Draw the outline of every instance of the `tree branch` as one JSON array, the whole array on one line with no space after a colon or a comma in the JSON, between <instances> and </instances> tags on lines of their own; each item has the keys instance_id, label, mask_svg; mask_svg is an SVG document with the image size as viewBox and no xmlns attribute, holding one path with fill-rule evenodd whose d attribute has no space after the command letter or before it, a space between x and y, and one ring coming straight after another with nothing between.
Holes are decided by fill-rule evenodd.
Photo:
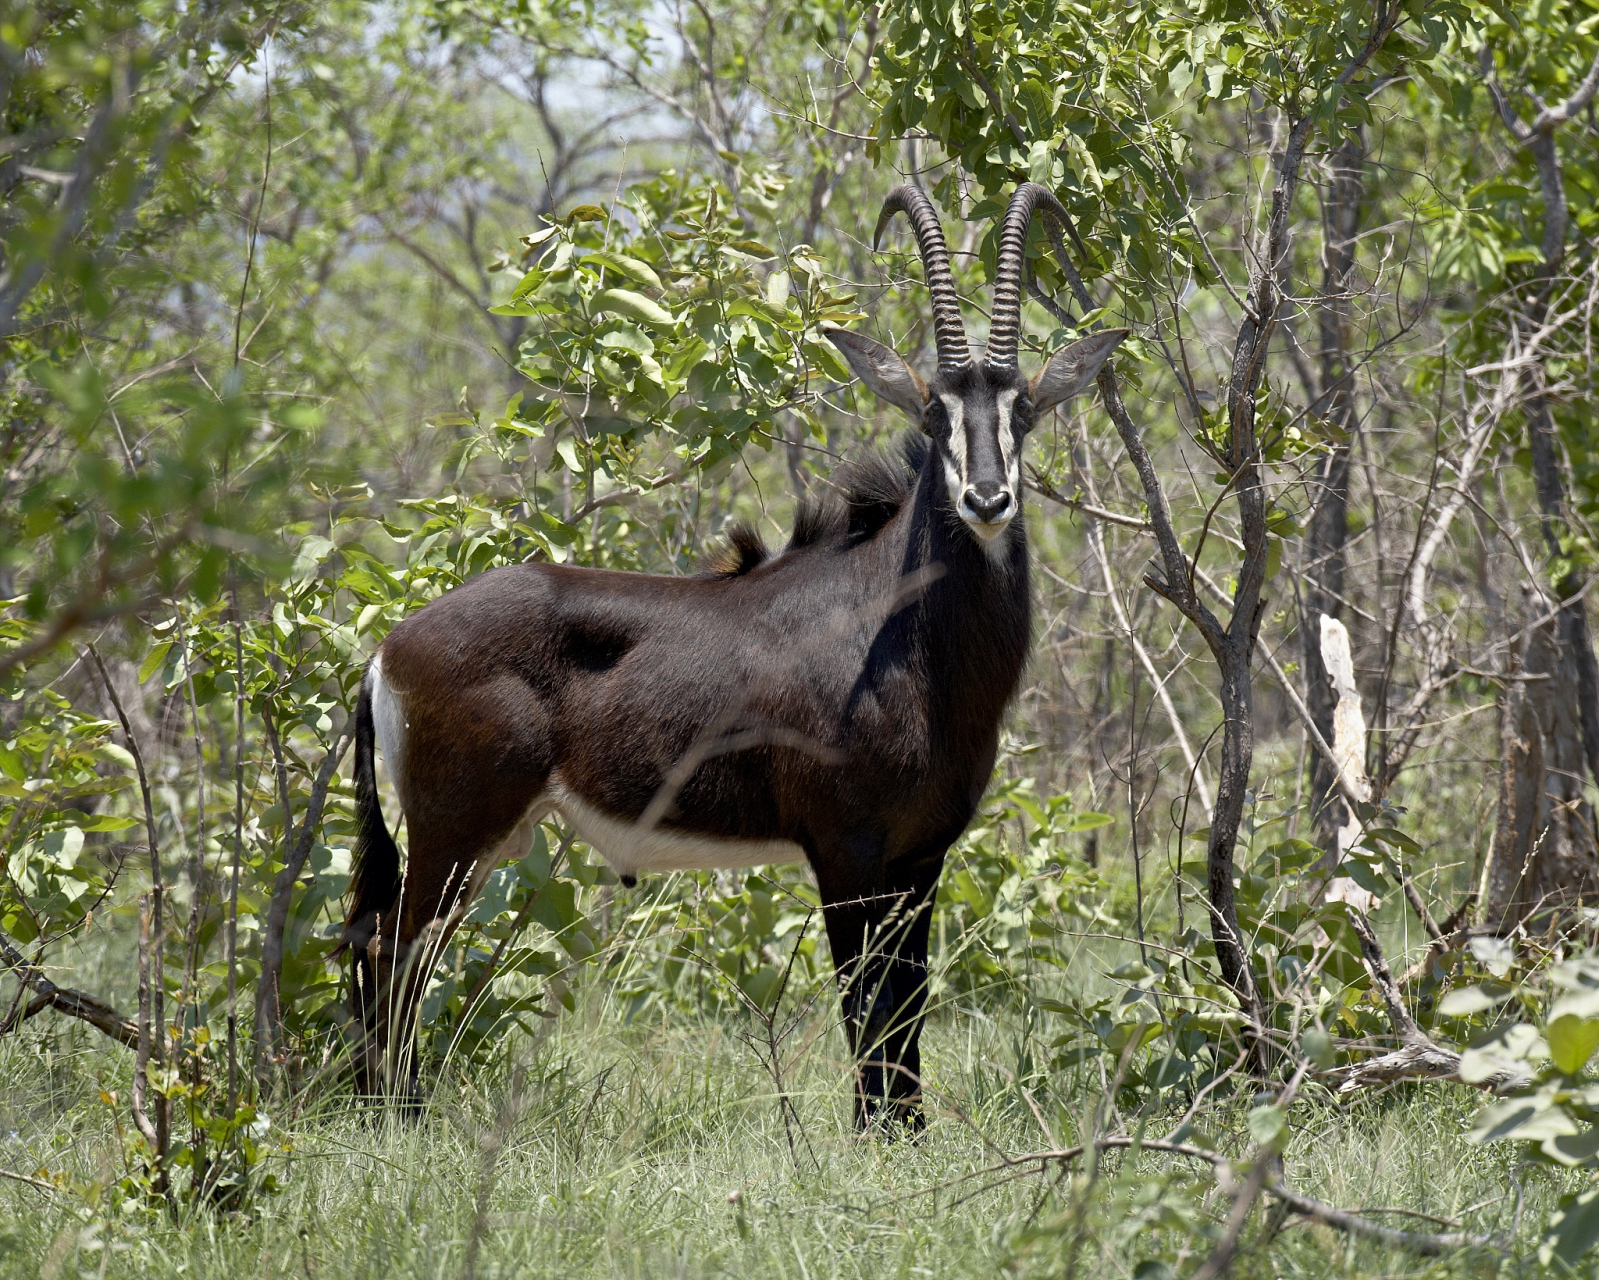
<instances>
[{"instance_id":1,"label":"tree branch","mask_svg":"<svg viewBox=\"0 0 1599 1280\"><path fill-rule=\"evenodd\" d=\"M0 1035L7 1033L29 1017L46 1007L87 1022L125 1047L136 1048L138 1041L138 1028L134 1021L104 1001L79 990L58 987L48 979L40 968L30 963L4 936L0 934L0 959L37 998L0 1028Z\"/></svg>"},{"instance_id":2,"label":"tree branch","mask_svg":"<svg viewBox=\"0 0 1599 1280\"><path fill-rule=\"evenodd\" d=\"M311 790L308 805L291 848L288 841L293 819L285 797L285 843L287 854L284 866L276 878L263 934L262 949L262 970L257 995L256 1051L259 1058L277 1044L281 1031L281 1009L279 993L284 957L284 939L295 885L303 870L320 823L331 782L353 738L354 716L347 719L324 757Z\"/></svg>"}]
</instances>

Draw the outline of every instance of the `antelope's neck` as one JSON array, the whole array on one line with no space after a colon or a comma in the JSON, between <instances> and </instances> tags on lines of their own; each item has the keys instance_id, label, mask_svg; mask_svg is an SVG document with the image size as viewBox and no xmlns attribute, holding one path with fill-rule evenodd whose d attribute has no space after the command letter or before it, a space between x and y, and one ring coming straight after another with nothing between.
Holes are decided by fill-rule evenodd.
<instances>
[{"instance_id":1,"label":"antelope's neck","mask_svg":"<svg viewBox=\"0 0 1599 1280\"><path fill-rule=\"evenodd\" d=\"M978 733L996 730L1005 707L1017 690L1026 663L1031 637L1029 554L1023 517L1019 514L996 541L1003 546L982 545L951 507L943 478L926 467L919 482L906 559L907 568L936 575L919 598L916 637L935 690L942 692L943 718L954 733Z\"/></svg>"}]
</instances>

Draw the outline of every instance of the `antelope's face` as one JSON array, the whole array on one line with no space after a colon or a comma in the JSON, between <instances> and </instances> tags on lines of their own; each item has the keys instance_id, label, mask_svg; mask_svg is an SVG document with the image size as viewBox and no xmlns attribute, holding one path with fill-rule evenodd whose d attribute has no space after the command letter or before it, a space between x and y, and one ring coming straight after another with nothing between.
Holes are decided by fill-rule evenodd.
<instances>
[{"instance_id":1,"label":"antelope's face","mask_svg":"<svg viewBox=\"0 0 1599 1280\"><path fill-rule=\"evenodd\" d=\"M1060 350L1031 381L1022 377L1014 366L1007 368L970 360L953 369L943 369L928 384L893 350L867 337L843 330L828 330L828 337L843 351L852 368L877 395L909 412L933 442L944 477L950 507L982 543L993 543L1021 510L1021 457L1024 440L1038 413L1046 411L1089 385L1127 330L1095 333Z\"/></svg>"},{"instance_id":2,"label":"antelope's face","mask_svg":"<svg viewBox=\"0 0 1599 1280\"><path fill-rule=\"evenodd\" d=\"M1032 410L1027 383L1010 371L995 371L982 364L969 364L955 373L940 375L930 387L921 412L921 427L934 443L943 470L950 506L981 541L988 542L1000 536L1021 508L1020 458L1023 438L1032 425Z\"/></svg>"}]
</instances>

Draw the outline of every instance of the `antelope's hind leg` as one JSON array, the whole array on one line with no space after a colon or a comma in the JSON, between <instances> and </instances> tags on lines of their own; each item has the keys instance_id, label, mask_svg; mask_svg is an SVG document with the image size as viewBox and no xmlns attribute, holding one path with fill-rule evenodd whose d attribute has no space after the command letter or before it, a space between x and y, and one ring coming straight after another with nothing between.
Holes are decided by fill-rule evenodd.
<instances>
[{"instance_id":1,"label":"antelope's hind leg","mask_svg":"<svg viewBox=\"0 0 1599 1280\"><path fill-rule=\"evenodd\" d=\"M453 936L491 872L502 863L525 855L542 812L530 807L510 826L467 834L459 827L442 829L420 824L411 831L410 859L392 927L382 927L369 950L377 995L358 1067L369 1080L381 1080L384 1092L417 1108L421 1100L417 1013L422 997Z\"/></svg>"},{"instance_id":2,"label":"antelope's hind leg","mask_svg":"<svg viewBox=\"0 0 1599 1280\"><path fill-rule=\"evenodd\" d=\"M450 724L431 726L420 712L411 711L405 766L404 801L409 847L399 896L388 919L381 922L367 953L373 993L365 998L367 1031L357 1063L358 1073L415 1104L420 1098L416 1016L421 997L449 942L492 870L504 860L524 856L543 812L540 803L550 771L542 736L533 732L541 717L525 685L503 682L498 690L470 690L452 703Z\"/></svg>"}]
</instances>

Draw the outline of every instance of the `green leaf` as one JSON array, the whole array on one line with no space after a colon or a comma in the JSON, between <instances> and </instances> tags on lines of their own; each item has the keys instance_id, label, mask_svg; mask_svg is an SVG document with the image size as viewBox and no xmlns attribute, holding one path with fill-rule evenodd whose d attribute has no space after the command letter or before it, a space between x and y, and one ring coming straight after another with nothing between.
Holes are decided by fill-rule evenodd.
<instances>
[{"instance_id":1,"label":"green leaf","mask_svg":"<svg viewBox=\"0 0 1599 1280\"><path fill-rule=\"evenodd\" d=\"M1539 1259L1546 1266L1555 1258L1573 1268L1599 1240L1599 1187L1591 1187L1579 1193L1562 1197L1556 1212L1551 1218L1549 1230L1539 1247Z\"/></svg>"},{"instance_id":2,"label":"green leaf","mask_svg":"<svg viewBox=\"0 0 1599 1280\"><path fill-rule=\"evenodd\" d=\"M1422 847L1413 839L1397 829L1386 827L1375 827L1367 830L1365 834L1367 838L1400 848L1406 852L1416 854L1423 852Z\"/></svg>"},{"instance_id":3,"label":"green leaf","mask_svg":"<svg viewBox=\"0 0 1599 1280\"><path fill-rule=\"evenodd\" d=\"M1570 1015L1586 1019L1599 1018L1599 990L1587 988L1575 991L1556 1000L1550 1010L1548 1016L1551 1021Z\"/></svg>"},{"instance_id":4,"label":"green leaf","mask_svg":"<svg viewBox=\"0 0 1599 1280\"><path fill-rule=\"evenodd\" d=\"M137 825L137 819L126 816L104 814L99 815L79 824L79 829L86 833L113 832L125 830Z\"/></svg>"},{"instance_id":5,"label":"green leaf","mask_svg":"<svg viewBox=\"0 0 1599 1280\"><path fill-rule=\"evenodd\" d=\"M852 381L853 375L839 353L830 342L806 342L802 348L808 361L825 375L835 381L846 383Z\"/></svg>"},{"instance_id":6,"label":"green leaf","mask_svg":"<svg viewBox=\"0 0 1599 1280\"><path fill-rule=\"evenodd\" d=\"M1455 989L1446 994L1439 1003L1438 1010L1444 1016L1461 1017L1489 1010L1513 994L1513 988L1499 984L1482 984Z\"/></svg>"},{"instance_id":7,"label":"green leaf","mask_svg":"<svg viewBox=\"0 0 1599 1280\"><path fill-rule=\"evenodd\" d=\"M579 442L571 437L566 437L558 442L555 452L574 475L582 475L586 469L578 453Z\"/></svg>"},{"instance_id":8,"label":"green leaf","mask_svg":"<svg viewBox=\"0 0 1599 1280\"><path fill-rule=\"evenodd\" d=\"M1104 1044L1111 1052L1121 1054L1131 1042L1137 1050L1161 1034L1161 1023L1151 1021L1138 1023L1126 1022L1115 1024L1104 1038Z\"/></svg>"},{"instance_id":9,"label":"green leaf","mask_svg":"<svg viewBox=\"0 0 1599 1280\"><path fill-rule=\"evenodd\" d=\"M26 780L27 774L24 758L20 752L4 743L0 743L0 771L13 780L19 782Z\"/></svg>"},{"instance_id":10,"label":"green leaf","mask_svg":"<svg viewBox=\"0 0 1599 1280\"><path fill-rule=\"evenodd\" d=\"M101 755L113 760L128 770L133 770L137 768L137 764L131 752L126 748L116 743L106 742L100 744L98 749Z\"/></svg>"},{"instance_id":11,"label":"green leaf","mask_svg":"<svg viewBox=\"0 0 1599 1280\"><path fill-rule=\"evenodd\" d=\"M1529 1064L1548 1057L1547 1045L1534 1027L1525 1023L1518 1023L1499 1030L1478 1044L1465 1050L1461 1056L1459 1071L1462 1080L1469 1084L1481 1083L1500 1072L1529 1073Z\"/></svg>"},{"instance_id":12,"label":"green leaf","mask_svg":"<svg viewBox=\"0 0 1599 1280\"><path fill-rule=\"evenodd\" d=\"M162 667L172 646L172 640L156 645L147 656L138 669L138 682L143 685L154 673Z\"/></svg>"},{"instance_id":13,"label":"green leaf","mask_svg":"<svg viewBox=\"0 0 1599 1280\"><path fill-rule=\"evenodd\" d=\"M306 578L321 564L334 549L334 543L329 539L320 535L310 535L300 542L292 573L295 578Z\"/></svg>"},{"instance_id":14,"label":"green leaf","mask_svg":"<svg viewBox=\"0 0 1599 1280\"><path fill-rule=\"evenodd\" d=\"M759 241L746 239L731 242L728 247L737 251L762 260L769 259L777 256L777 252Z\"/></svg>"},{"instance_id":15,"label":"green leaf","mask_svg":"<svg viewBox=\"0 0 1599 1280\"><path fill-rule=\"evenodd\" d=\"M43 850L52 863L61 868L70 869L74 866L84 844L83 831L75 826L69 826L45 835L41 842Z\"/></svg>"},{"instance_id":16,"label":"green leaf","mask_svg":"<svg viewBox=\"0 0 1599 1280\"><path fill-rule=\"evenodd\" d=\"M1280 1151L1286 1140L1288 1131L1286 1110L1275 1103L1252 1108L1247 1119L1250 1136L1257 1146L1272 1152Z\"/></svg>"},{"instance_id":17,"label":"green leaf","mask_svg":"<svg viewBox=\"0 0 1599 1280\"><path fill-rule=\"evenodd\" d=\"M1301 1034L1300 1048L1305 1057L1316 1064L1319 1069L1326 1070L1333 1065L1335 1058L1335 1047L1332 1038L1326 1031L1313 1028Z\"/></svg>"},{"instance_id":18,"label":"green leaf","mask_svg":"<svg viewBox=\"0 0 1599 1280\"><path fill-rule=\"evenodd\" d=\"M1544 1029L1551 1060L1563 1074L1574 1075L1580 1072L1599 1045L1599 1019L1580 1017L1572 1012L1552 1020Z\"/></svg>"},{"instance_id":19,"label":"green leaf","mask_svg":"<svg viewBox=\"0 0 1599 1280\"><path fill-rule=\"evenodd\" d=\"M1496 937L1478 936L1470 939L1469 948L1475 958L1485 966L1494 977L1504 977L1515 963L1515 953L1513 945L1508 939Z\"/></svg>"},{"instance_id":20,"label":"green leaf","mask_svg":"<svg viewBox=\"0 0 1599 1280\"><path fill-rule=\"evenodd\" d=\"M1593 1163L1599 1152L1599 1128L1591 1128L1586 1131L1575 1135L1559 1135L1542 1142L1540 1148L1550 1159L1569 1167Z\"/></svg>"},{"instance_id":21,"label":"green leaf","mask_svg":"<svg viewBox=\"0 0 1599 1280\"><path fill-rule=\"evenodd\" d=\"M1516 1097L1489 1105L1479 1116L1471 1133L1472 1141L1480 1143L1507 1140L1537 1141L1578 1134L1580 1130L1574 1119L1564 1107L1549 1104L1546 1097Z\"/></svg>"},{"instance_id":22,"label":"green leaf","mask_svg":"<svg viewBox=\"0 0 1599 1280\"><path fill-rule=\"evenodd\" d=\"M587 264L604 267L654 289L660 289L664 287L660 278L650 265L635 258L608 251L593 251L584 259Z\"/></svg>"},{"instance_id":23,"label":"green leaf","mask_svg":"<svg viewBox=\"0 0 1599 1280\"><path fill-rule=\"evenodd\" d=\"M595 296L591 305L595 312L610 312L661 326L670 326L676 323L675 317L654 301L643 295L629 290L617 289L605 289Z\"/></svg>"},{"instance_id":24,"label":"green leaf","mask_svg":"<svg viewBox=\"0 0 1599 1280\"><path fill-rule=\"evenodd\" d=\"M589 222L602 222L607 220L607 215L604 209L594 204L586 203L573 208L567 215L565 219L568 223Z\"/></svg>"}]
</instances>

